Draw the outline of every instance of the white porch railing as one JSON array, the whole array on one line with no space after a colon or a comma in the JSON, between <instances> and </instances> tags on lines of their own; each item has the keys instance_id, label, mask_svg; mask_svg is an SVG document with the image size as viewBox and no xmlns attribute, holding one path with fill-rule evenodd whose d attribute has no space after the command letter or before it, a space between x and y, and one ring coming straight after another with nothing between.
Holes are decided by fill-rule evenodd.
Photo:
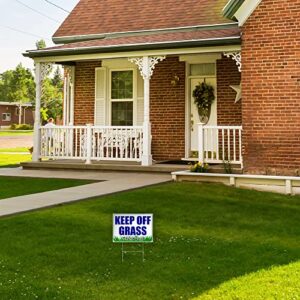
<instances>
[{"instance_id":1,"label":"white porch railing","mask_svg":"<svg viewBox=\"0 0 300 300\"><path fill-rule=\"evenodd\" d=\"M143 142L143 127L141 126L126 127L120 126L94 126L88 125L86 126L66 126L44 127L40 127L41 144L40 151L40 158L63 159L82 159L89 163L93 160L109 160L132 161L140 162L142 160Z\"/></svg>"},{"instance_id":2,"label":"white porch railing","mask_svg":"<svg viewBox=\"0 0 300 300\"><path fill-rule=\"evenodd\" d=\"M198 145L199 161L209 163L218 163L229 162L235 164L239 164L243 165L242 150L242 126L207 126L202 124L198 124Z\"/></svg>"}]
</instances>

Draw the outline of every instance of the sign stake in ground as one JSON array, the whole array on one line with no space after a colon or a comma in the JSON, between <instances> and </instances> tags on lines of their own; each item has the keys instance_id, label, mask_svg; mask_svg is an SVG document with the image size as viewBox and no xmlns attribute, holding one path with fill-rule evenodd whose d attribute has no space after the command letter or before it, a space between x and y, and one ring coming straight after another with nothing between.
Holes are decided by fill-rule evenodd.
<instances>
[{"instance_id":1,"label":"sign stake in ground","mask_svg":"<svg viewBox=\"0 0 300 300\"><path fill-rule=\"evenodd\" d=\"M124 260L124 254L129 253L142 253L142 258L144 262L144 255L145 257L144 244L147 243L153 243L153 214L113 214L113 243L122 243L122 263ZM138 250L126 250L123 244L140 244L141 248Z\"/></svg>"}]
</instances>

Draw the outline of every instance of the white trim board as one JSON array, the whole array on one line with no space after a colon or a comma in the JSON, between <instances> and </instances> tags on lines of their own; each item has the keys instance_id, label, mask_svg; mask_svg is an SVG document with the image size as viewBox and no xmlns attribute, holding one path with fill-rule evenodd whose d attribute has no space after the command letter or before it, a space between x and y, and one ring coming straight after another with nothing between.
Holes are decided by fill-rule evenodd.
<instances>
[{"instance_id":1,"label":"white trim board","mask_svg":"<svg viewBox=\"0 0 300 300\"><path fill-rule=\"evenodd\" d=\"M239 22L239 26L243 26L248 19L261 2L263 0L245 0L245 1L237 11L234 15Z\"/></svg>"},{"instance_id":2,"label":"white trim board","mask_svg":"<svg viewBox=\"0 0 300 300\"><path fill-rule=\"evenodd\" d=\"M292 195L296 194L300 194L300 177L290 176L275 176L263 175L231 174L199 173L195 173L188 171L180 171L178 172L173 172L172 175L173 180L178 181L195 181L208 182L221 183L232 186L237 187L259 190L260 191L266 191L287 194Z\"/></svg>"},{"instance_id":3,"label":"white trim board","mask_svg":"<svg viewBox=\"0 0 300 300\"><path fill-rule=\"evenodd\" d=\"M40 57L34 59L35 63L40 62L62 62L71 61L94 60L100 60L116 58L124 58L146 56L155 56L178 55L186 54L209 53L214 53L233 52L242 50L240 45L230 45L232 46L205 47L183 48L174 49L154 50L137 51L127 52L114 52L110 53L88 54L74 55L58 56Z\"/></svg>"}]
</instances>

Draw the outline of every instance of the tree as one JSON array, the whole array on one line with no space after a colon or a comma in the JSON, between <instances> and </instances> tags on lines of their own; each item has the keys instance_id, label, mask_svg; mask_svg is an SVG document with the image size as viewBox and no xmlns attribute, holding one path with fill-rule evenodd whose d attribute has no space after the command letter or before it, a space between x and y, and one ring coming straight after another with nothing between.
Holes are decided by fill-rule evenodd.
<instances>
[{"instance_id":1,"label":"tree","mask_svg":"<svg viewBox=\"0 0 300 300\"><path fill-rule=\"evenodd\" d=\"M43 49L46 48L46 42L42 39L36 42L36 47L39 51L39 49Z\"/></svg>"},{"instance_id":2,"label":"tree","mask_svg":"<svg viewBox=\"0 0 300 300\"><path fill-rule=\"evenodd\" d=\"M15 70L9 70L5 72L0 75L0 99L3 101L15 102L30 103L34 102L35 94L35 85L34 78L30 70L31 69L24 68L20 63Z\"/></svg>"}]
</instances>

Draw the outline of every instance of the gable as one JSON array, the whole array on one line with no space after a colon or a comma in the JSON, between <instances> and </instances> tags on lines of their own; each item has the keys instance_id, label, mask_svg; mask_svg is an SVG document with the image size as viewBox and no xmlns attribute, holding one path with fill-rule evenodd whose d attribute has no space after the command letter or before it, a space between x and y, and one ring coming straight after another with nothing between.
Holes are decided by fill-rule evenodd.
<instances>
[{"instance_id":1,"label":"gable","mask_svg":"<svg viewBox=\"0 0 300 300\"><path fill-rule=\"evenodd\" d=\"M132 0L128 1L112 0L81 0L52 37L56 43L63 37L90 35L104 35L108 33L131 32L149 30L173 28L202 25L224 24L230 22L227 18L223 16L222 10L228 0L174 0Z\"/></svg>"}]
</instances>

